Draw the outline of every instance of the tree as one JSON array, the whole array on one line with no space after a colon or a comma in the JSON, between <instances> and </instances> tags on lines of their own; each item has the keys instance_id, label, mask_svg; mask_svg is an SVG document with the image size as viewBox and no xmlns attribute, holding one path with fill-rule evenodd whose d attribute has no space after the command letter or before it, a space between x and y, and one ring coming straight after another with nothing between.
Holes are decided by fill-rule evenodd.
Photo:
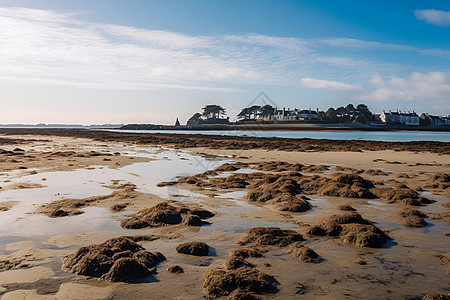
<instances>
[{"instance_id":1,"label":"tree","mask_svg":"<svg viewBox=\"0 0 450 300\"><path fill-rule=\"evenodd\" d=\"M251 114L252 114L249 108L243 108L239 114L238 115L237 114L238 118L247 120L250 119Z\"/></svg>"},{"instance_id":2,"label":"tree","mask_svg":"<svg viewBox=\"0 0 450 300\"><path fill-rule=\"evenodd\" d=\"M203 109L203 113L202 115L208 119L217 119L226 114L226 109L218 105L206 105L206 106L201 109Z\"/></svg>"},{"instance_id":3,"label":"tree","mask_svg":"<svg viewBox=\"0 0 450 300\"><path fill-rule=\"evenodd\" d=\"M339 118L335 109L331 107L326 111L324 118L325 119L324 121L331 123L337 123L339 122Z\"/></svg>"},{"instance_id":4,"label":"tree","mask_svg":"<svg viewBox=\"0 0 450 300\"><path fill-rule=\"evenodd\" d=\"M262 107L261 107L260 111L260 115L264 118L266 117L270 119L270 118L274 113L274 107L268 104L267 104Z\"/></svg>"},{"instance_id":5,"label":"tree","mask_svg":"<svg viewBox=\"0 0 450 300\"><path fill-rule=\"evenodd\" d=\"M346 110L350 113L352 113L356 110L353 104L349 104L346 106Z\"/></svg>"},{"instance_id":6,"label":"tree","mask_svg":"<svg viewBox=\"0 0 450 300\"><path fill-rule=\"evenodd\" d=\"M187 121L187 125L190 126L195 125L199 125L201 123L202 119L202 115L200 113L196 113Z\"/></svg>"},{"instance_id":7,"label":"tree","mask_svg":"<svg viewBox=\"0 0 450 300\"><path fill-rule=\"evenodd\" d=\"M338 118L338 122L341 123L347 123L351 121L351 116L348 109L341 106L336 109L336 114ZM351 105L350 108L354 106L352 105Z\"/></svg>"},{"instance_id":8,"label":"tree","mask_svg":"<svg viewBox=\"0 0 450 300\"><path fill-rule=\"evenodd\" d=\"M373 114L365 104L358 104L356 109L353 104L349 104L344 107L342 106L335 109L331 107L328 109L324 117L323 116L323 121L333 123L337 122L342 123L347 123L354 122L365 123L368 121L372 121L375 119Z\"/></svg>"},{"instance_id":9,"label":"tree","mask_svg":"<svg viewBox=\"0 0 450 300\"><path fill-rule=\"evenodd\" d=\"M362 104L358 104L356 110L361 114L365 116L368 121L373 121L374 119L373 113L371 112L367 106L368 105Z\"/></svg>"},{"instance_id":10,"label":"tree","mask_svg":"<svg viewBox=\"0 0 450 300\"><path fill-rule=\"evenodd\" d=\"M254 105L250 107L249 110L253 115L253 119L255 119L256 120L260 112L261 106L255 105Z\"/></svg>"},{"instance_id":11,"label":"tree","mask_svg":"<svg viewBox=\"0 0 450 300\"><path fill-rule=\"evenodd\" d=\"M367 124L367 117L364 115L360 113L361 114L358 114L355 118L353 122L357 123L366 124Z\"/></svg>"}]
</instances>

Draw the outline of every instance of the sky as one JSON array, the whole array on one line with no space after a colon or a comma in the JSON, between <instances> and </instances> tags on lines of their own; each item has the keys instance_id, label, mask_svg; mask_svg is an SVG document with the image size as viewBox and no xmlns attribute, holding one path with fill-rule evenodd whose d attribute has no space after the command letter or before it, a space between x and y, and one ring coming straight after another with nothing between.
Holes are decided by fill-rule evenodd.
<instances>
[{"instance_id":1,"label":"sky","mask_svg":"<svg viewBox=\"0 0 450 300\"><path fill-rule=\"evenodd\" d=\"M299 0L295 1L237 0L167 0L163 1L85 0L0 0L0 124L21 123L25 124L48 123L79 124L136 123L173 124L178 116L182 124L206 104L218 104L226 108L232 121L243 107L253 104L255 98L262 90L269 96L273 105L282 108L321 109L363 103L376 113L384 109L423 112L438 115L450 115L450 1L446 0L366 0Z\"/></svg>"}]
</instances>

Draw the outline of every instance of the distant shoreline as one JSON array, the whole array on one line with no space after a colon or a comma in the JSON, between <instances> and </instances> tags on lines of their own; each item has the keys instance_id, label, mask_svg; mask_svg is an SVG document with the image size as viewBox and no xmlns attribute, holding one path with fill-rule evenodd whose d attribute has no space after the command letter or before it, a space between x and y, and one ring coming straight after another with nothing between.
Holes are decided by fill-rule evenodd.
<instances>
[{"instance_id":1,"label":"distant shoreline","mask_svg":"<svg viewBox=\"0 0 450 300\"><path fill-rule=\"evenodd\" d=\"M360 124L279 124L256 124L234 125L205 125L187 126L185 125L179 126L157 125L147 124L130 124L114 129L119 130L178 130L182 131L186 130L199 131L425 131L446 132L450 132L450 126L411 126L389 125L383 125L379 126Z\"/></svg>"},{"instance_id":2,"label":"distant shoreline","mask_svg":"<svg viewBox=\"0 0 450 300\"><path fill-rule=\"evenodd\" d=\"M258 149L263 150L273 150L299 152L326 152L333 151L342 152L381 151L387 150L415 152L425 152L438 153L446 155L450 154L450 142L430 141L394 141L356 140L342 140L326 139L264 137L216 135L163 133L148 133L118 132L102 130L50 129L0 129L0 135L4 135L4 137L15 135L32 136L57 136L83 138L90 138L98 141L117 142L123 142L151 146L165 146L180 149L199 148L248 150Z\"/></svg>"},{"instance_id":3,"label":"distant shoreline","mask_svg":"<svg viewBox=\"0 0 450 300\"><path fill-rule=\"evenodd\" d=\"M444 132L450 132L450 125L434 126L415 126L393 125L371 125L356 123L347 123L339 124L335 124L238 124L222 125L224 124L196 125L191 126L185 125L178 126L170 125L146 124L128 124L124 125L120 124L114 125L70 125L58 124L36 125L14 124L10 125L0 124L0 129L49 129L100 130L164 130L195 131L337 131L392 131L421 131Z\"/></svg>"}]
</instances>

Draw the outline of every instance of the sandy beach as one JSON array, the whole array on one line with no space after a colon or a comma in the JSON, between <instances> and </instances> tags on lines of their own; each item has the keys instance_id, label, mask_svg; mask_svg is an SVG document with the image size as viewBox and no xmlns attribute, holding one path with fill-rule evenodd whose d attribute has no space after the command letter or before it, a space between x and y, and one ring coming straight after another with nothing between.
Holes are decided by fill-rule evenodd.
<instances>
[{"instance_id":1,"label":"sandy beach","mask_svg":"<svg viewBox=\"0 0 450 300\"><path fill-rule=\"evenodd\" d=\"M271 139L244 137L204 137L200 135L128 134L81 130L55 130L1 129L0 134L0 291L1 299L170 299L421 299L428 293L449 293L450 231L450 144L436 142L389 142Z\"/></svg>"}]
</instances>

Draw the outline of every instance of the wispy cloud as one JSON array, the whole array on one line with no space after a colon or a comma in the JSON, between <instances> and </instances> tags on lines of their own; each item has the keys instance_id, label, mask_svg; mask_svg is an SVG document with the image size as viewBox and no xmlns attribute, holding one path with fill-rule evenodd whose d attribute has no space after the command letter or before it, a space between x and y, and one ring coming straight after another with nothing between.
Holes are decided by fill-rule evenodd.
<instances>
[{"instance_id":1,"label":"wispy cloud","mask_svg":"<svg viewBox=\"0 0 450 300\"><path fill-rule=\"evenodd\" d=\"M353 91L360 90L362 86L349 84L342 82L323 80L321 80L309 78L302 78L301 81L302 85L310 88L323 89L331 90L336 91Z\"/></svg>"},{"instance_id":2,"label":"wispy cloud","mask_svg":"<svg viewBox=\"0 0 450 300\"><path fill-rule=\"evenodd\" d=\"M357 95L354 98L361 101L392 101L411 102L431 105L432 104L436 107L440 107L446 111L450 110L450 103L449 99L450 91L450 72L435 72L425 73L413 72L407 78L393 77L388 79L384 79L378 75L374 75L370 82L375 86L375 90Z\"/></svg>"},{"instance_id":3,"label":"wispy cloud","mask_svg":"<svg viewBox=\"0 0 450 300\"><path fill-rule=\"evenodd\" d=\"M450 26L450 11L446 11L431 9L428 9L424 10L415 10L414 12L417 19L425 22L431 24L442 27L445 27Z\"/></svg>"},{"instance_id":4,"label":"wispy cloud","mask_svg":"<svg viewBox=\"0 0 450 300\"><path fill-rule=\"evenodd\" d=\"M236 86L243 84L298 86L307 84L334 90L358 90L358 86L344 83L367 78L366 71L382 73L401 69L401 65L384 63L383 58L375 56L384 50L391 52L397 51L400 57L405 50L417 55L444 55L448 49L417 49L413 47L342 38L310 39L279 37L256 34L202 36L194 36L172 32L82 21L78 14L65 14L49 10L22 8L0 8L0 79L42 85L63 85L102 89L131 89L135 90L174 89L189 89L211 91L236 91ZM322 81L310 78L325 78L338 81ZM377 50L369 56L361 51Z\"/></svg>"}]
</instances>

